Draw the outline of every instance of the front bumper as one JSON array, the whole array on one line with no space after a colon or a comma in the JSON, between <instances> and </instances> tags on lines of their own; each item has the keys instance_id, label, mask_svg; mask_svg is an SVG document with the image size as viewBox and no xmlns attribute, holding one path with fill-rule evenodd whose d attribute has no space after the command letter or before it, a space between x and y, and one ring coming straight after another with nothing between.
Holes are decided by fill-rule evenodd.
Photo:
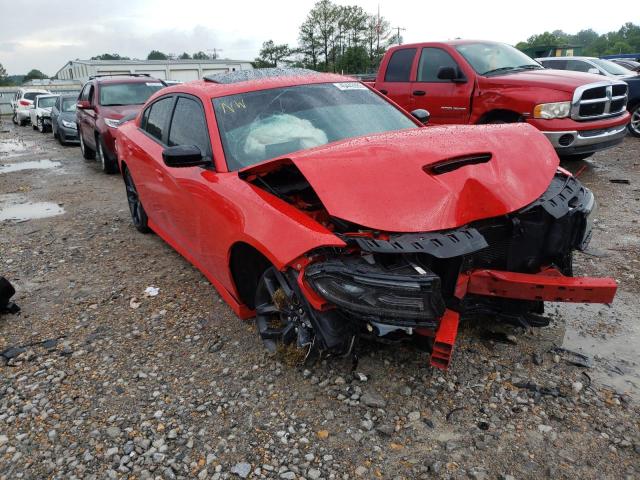
<instances>
[{"instance_id":1,"label":"front bumper","mask_svg":"<svg viewBox=\"0 0 640 480\"><path fill-rule=\"evenodd\" d=\"M58 123L58 135L62 136L65 141L70 142L79 142L78 132L77 129L74 129L66 127L60 123Z\"/></svg>"},{"instance_id":2,"label":"front bumper","mask_svg":"<svg viewBox=\"0 0 640 480\"><path fill-rule=\"evenodd\" d=\"M575 155L595 152L612 147L622 142L627 130L626 124L602 129L588 130L546 131L542 131L559 155Z\"/></svg>"}]
</instances>

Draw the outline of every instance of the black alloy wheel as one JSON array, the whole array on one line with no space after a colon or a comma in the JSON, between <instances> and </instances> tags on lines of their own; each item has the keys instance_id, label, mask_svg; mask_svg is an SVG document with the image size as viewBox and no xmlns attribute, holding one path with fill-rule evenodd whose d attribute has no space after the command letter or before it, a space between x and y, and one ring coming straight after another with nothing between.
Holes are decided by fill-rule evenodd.
<instances>
[{"instance_id":1,"label":"black alloy wheel","mask_svg":"<svg viewBox=\"0 0 640 480\"><path fill-rule=\"evenodd\" d=\"M300 303L287 281L284 274L270 266L263 274L258 283L255 299L256 324L258 332L266 348L271 352L276 352L279 345L285 346L295 344L299 349L307 348L305 357L309 355L314 345L314 333L305 308Z\"/></svg>"},{"instance_id":2,"label":"black alloy wheel","mask_svg":"<svg viewBox=\"0 0 640 480\"><path fill-rule=\"evenodd\" d=\"M124 170L124 179L128 203L131 215L132 222L136 229L142 233L147 233L151 231L148 225L148 218L138 194L135 184L128 168Z\"/></svg>"}]
</instances>

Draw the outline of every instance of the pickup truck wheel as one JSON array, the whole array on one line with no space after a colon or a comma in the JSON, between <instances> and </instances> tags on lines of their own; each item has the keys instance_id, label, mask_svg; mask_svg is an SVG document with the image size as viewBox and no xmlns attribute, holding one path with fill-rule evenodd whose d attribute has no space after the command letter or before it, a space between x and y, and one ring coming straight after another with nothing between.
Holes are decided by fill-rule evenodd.
<instances>
[{"instance_id":1,"label":"pickup truck wheel","mask_svg":"<svg viewBox=\"0 0 640 480\"><path fill-rule=\"evenodd\" d=\"M79 138L82 155L83 155L84 159L89 160L94 160L96 157L96 152L85 145L84 139L82 134L79 134Z\"/></svg>"},{"instance_id":2,"label":"pickup truck wheel","mask_svg":"<svg viewBox=\"0 0 640 480\"><path fill-rule=\"evenodd\" d=\"M147 233L151 231L148 225L148 218L138 194L136 187L128 168L125 167L123 175L124 179L128 203L130 210L132 221L133 224L138 231L142 233Z\"/></svg>"},{"instance_id":3,"label":"pickup truck wheel","mask_svg":"<svg viewBox=\"0 0 640 480\"><path fill-rule=\"evenodd\" d=\"M110 157L106 154L103 141L101 137L97 135L96 139L96 143L97 149L96 153L97 158L101 165L102 171L107 174L113 174L118 172L117 162Z\"/></svg>"},{"instance_id":4,"label":"pickup truck wheel","mask_svg":"<svg viewBox=\"0 0 640 480\"><path fill-rule=\"evenodd\" d=\"M630 122L628 126L629 131L632 135L636 137L640 137L640 104L636 104L631 111L631 118Z\"/></svg>"}]
</instances>

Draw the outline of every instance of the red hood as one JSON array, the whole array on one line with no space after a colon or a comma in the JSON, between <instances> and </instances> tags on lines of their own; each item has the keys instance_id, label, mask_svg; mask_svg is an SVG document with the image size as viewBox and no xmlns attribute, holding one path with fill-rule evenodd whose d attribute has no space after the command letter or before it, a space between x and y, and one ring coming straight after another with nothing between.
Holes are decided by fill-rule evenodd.
<instances>
[{"instance_id":1,"label":"red hood","mask_svg":"<svg viewBox=\"0 0 640 480\"><path fill-rule=\"evenodd\" d=\"M533 70L490 77L480 77L480 88L517 86L528 87L535 86L573 93L576 88L583 85L596 82L601 82L607 79L599 75L586 73L561 70L543 69L539 70Z\"/></svg>"},{"instance_id":2,"label":"red hood","mask_svg":"<svg viewBox=\"0 0 640 480\"><path fill-rule=\"evenodd\" d=\"M550 144L538 130L526 124L506 125L429 127L362 137L288 155L315 190L330 215L373 229L390 232L422 232L455 228L476 220L504 215L527 205L539 197L548 187L559 163L558 157ZM490 152L492 158L486 163L466 165L447 173L433 174L428 167L448 159ZM276 159L245 169L243 173L264 173L278 167L284 159Z\"/></svg>"},{"instance_id":3,"label":"red hood","mask_svg":"<svg viewBox=\"0 0 640 480\"><path fill-rule=\"evenodd\" d=\"M143 105L125 105L121 106L100 106L100 112L104 117L112 118L118 120L132 113L138 113L143 107Z\"/></svg>"}]
</instances>

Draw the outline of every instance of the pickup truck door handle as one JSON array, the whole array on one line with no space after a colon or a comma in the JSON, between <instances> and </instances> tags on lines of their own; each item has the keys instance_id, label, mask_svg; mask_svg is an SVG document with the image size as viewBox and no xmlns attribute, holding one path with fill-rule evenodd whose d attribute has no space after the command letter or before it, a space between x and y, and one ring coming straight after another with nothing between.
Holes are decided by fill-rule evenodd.
<instances>
[{"instance_id":1,"label":"pickup truck door handle","mask_svg":"<svg viewBox=\"0 0 640 480\"><path fill-rule=\"evenodd\" d=\"M413 95L418 96L422 96L426 95L426 92L423 90L414 90L413 93Z\"/></svg>"},{"instance_id":2,"label":"pickup truck door handle","mask_svg":"<svg viewBox=\"0 0 640 480\"><path fill-rule=\"evenodd\" d=\"M385 89L381 89L379 90L383 95L387 95L388 93L389 92Z\"/></svg>"}]
</instances>

